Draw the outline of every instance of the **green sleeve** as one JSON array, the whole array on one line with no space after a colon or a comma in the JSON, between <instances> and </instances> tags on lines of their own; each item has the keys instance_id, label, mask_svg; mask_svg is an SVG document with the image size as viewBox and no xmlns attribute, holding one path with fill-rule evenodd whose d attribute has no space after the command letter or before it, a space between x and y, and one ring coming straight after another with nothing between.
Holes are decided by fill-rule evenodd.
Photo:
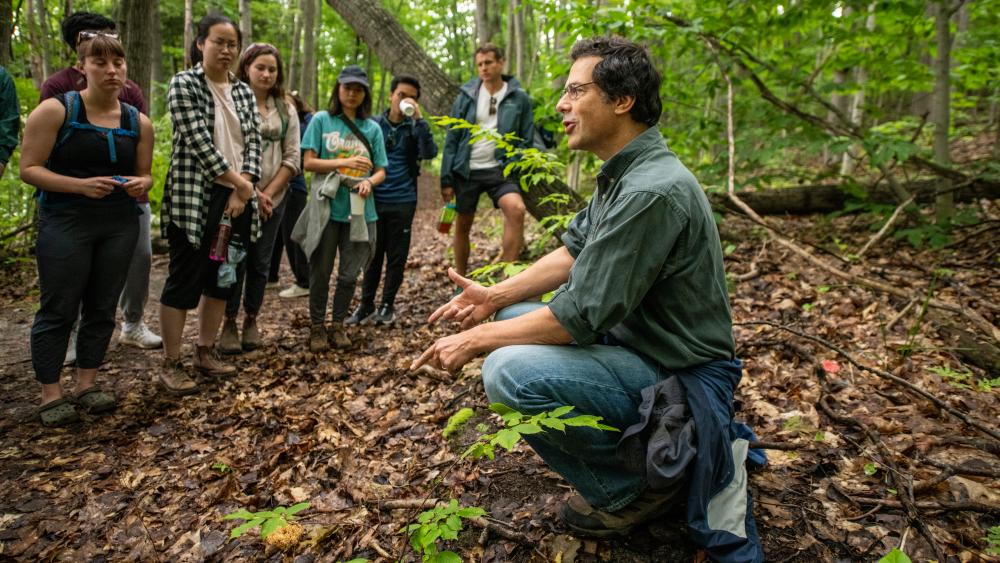
<instances>
[{"instance_id":1,"label":"green sleeve","mask_svg":"<svg viewBox=\"0 0 1000 563\"><path fill-rule=\"evenodd\" d=\"M549 304L550 310L579 345L587 345L596 341L597 337L623 321L642 301L650 289L659 279L665 265L678 257L672 255L679 237L687 225L686 215L665 195L638 191L619 196L596 226L591 226L590 238L577 255L568 280L555 294Z\"/></svg>"},{"instance_id":2,"label":"green sleeve","mask_svg":"<svg viewBox=\"0 0 1000 563\"><path fill-rule=\"evenodd\" d=\"M0 66L0 162L6 164L17 145L19 140L20 122L19 105L15 86L10 76L4 68Z\"/></svg>"},{"instance_id":3,"label":"green sleeve","mask_svg":"<svg viewBox=\"0 0 1000 563\"><path fill-rule=\"evenodd\" d=\"M566 230L561 238L562 241L573 258L577 258L585 244L587 235L590 227L589 218L590 204L575 215L568 225Z\"/></svg>"}]
</instances>

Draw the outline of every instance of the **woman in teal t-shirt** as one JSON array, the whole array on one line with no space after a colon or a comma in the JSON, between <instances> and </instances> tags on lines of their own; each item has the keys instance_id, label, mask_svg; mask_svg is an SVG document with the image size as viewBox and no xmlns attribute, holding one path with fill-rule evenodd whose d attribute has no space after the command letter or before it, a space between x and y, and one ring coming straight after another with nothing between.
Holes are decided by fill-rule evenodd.
<instances>
[{"instance_id":1,"label":"woman in teal t-shirt","mask_svg":"<svg viewBox=\"0 0 1000 563\"><path fill-rule=\"evenodd\" d=\"M368 117L371 113L371 93L365 72L359 66L351 65L341 71L334 88L335 93L329 110L318 112L311 121L302 140L303 168L314 174L312 189L322 192L332 179L340 183L330 202L330 216L309 259L310 295L310 349L316 353L329 349L328 336L324 321L329 293L329 283L336 255L339 249L340 259L332 309L332 335L336 349L349 347L351 343L345 332L343 322L347 315L358 277L371 258L377 217L371 195L373 189L384 181L387 160L381 127ZM364 204L362 237L352 236L351 221L362 221L360 213L351 218L351 192L364 199Z\"/></svg>"}]
</instances>

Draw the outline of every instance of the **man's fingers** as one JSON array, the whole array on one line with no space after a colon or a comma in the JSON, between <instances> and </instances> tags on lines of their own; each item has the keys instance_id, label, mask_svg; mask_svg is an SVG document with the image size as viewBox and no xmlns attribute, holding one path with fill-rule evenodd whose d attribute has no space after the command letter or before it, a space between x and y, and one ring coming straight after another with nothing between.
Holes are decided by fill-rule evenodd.
<instances>
[{"instance_id":1,"label":"man's fingers","mask_svg":"<svg viewBox=\"0 0 1000 563\"><path fill-rule=\"evenodd\" d=\"M471 279L462 276L457 273L453 268L449 267L447 272L450 279L455 283L460 286L463 290L474 283Z\"/></svg>"},{"instance_id":2,"label":"man's fingers","mask_svg":"<svg viewBox=\"0 0 1000 563\"><path fill-rule=\"evenodd\" d=\"M435 310L428 319L428 323L432 324L440 320L445 313L450 307L450 302L449 302Z\"/></svg>"},{"instance_id":3,"label":"man's fingers","mask_svg":"<svg viewBox=\"0 0 1000 563\"><path fill-rule=\"evenodd\" d=\"M470 304L465 307L458 310L453 317L455 321L462 322L474 311L476 306L474 304Z\"/></svg>"},{"instance_id":4,"label":"man's fingers","mask_svg":"<svg viewBox=\"0 0 1000 563\"><path fill-rule=\"evenodd\" d=\"M412 362L409 369L413 371L417 369L421 366L427 363L433 356L435 352L434 349L434 345L433 345L426 350L425 350L421 356Z\"/></svg>"}]
</instances>

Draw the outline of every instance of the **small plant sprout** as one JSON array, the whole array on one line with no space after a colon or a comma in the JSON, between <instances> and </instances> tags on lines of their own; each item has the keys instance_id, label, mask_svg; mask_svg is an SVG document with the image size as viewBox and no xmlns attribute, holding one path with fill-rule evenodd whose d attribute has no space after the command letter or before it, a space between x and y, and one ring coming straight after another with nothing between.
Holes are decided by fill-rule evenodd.
<instances>
[{"instance_id":1,"label":"small plant sprout","mask_svg":"<svg viewBox=\"0 0 1000 563\"><path fill-rule=\"evenodd\" d=\"M447 505L437 506L420 514L417 519L417 523L411 524L400 530L406 533L414 550L420 554L424 563L462 563L459 555L451 551L438 551L437 540L447 541L457 539L459 533L463 528L463 519L479 518L486 514L484 510L478 507L460 507L456 499L452 499Z\"/></svg>"},{"instance_id":2,"label":"small plant sprout","mask_svg":"<svg viewBox=\"0 0 1000 563\"><path fill-rule=\"evenodd\" d=\"M225 463L220 461L218 461L212 464L211 469L223 475L228 473L232 473L233 469Z\"/></svg>"},{"instance_id":3,"label":"small plant sprout","mask_svg":"<svg viewBox=\"0 0 1000 563\"><path fill-rule=\"evenodd\" d=\"M505 427L494 433L481 435L461 456L476 459L484 457L494 459L496 446L501 446L509 452L524 435L541 433L547 429L563 431L568 427L584 427L607 431L619 431L618 429L601 423L603 417L591 415L580 415L568 418L561 418L573 410L574 406L563 406L553 410L528 416L500 403L492 403L489 409L503 417Z\"/></svg>"},{"instance_id":4,"label":"small plant sprout","mask_svg":"<svg viewBox=\"0 0 1000 563\"><path fill-rule=\"evenodd\" d=\"M266 541L277 531L287 527L293 521L296 514L310 507L309 502L303 502L287 508L279 506L269 511L253 512L243 509L234 512L225 516L222 520L244 520L245 522L232 530L230 534L231 539L239 538L253 528L259 527L261 538ZM292 530L292 534L280 534L279 538L286 540L285 536L289 536L288 541L292 540L291 536L295 536L292 545L297 542L302 532L301 526L294 524ZM286 541L282 541L278 547L285 549L291 546L285 546Z\"/></svg>"},{"instance_id":5,"label":"small plant sprout","mask_svg":"<svg viewBox=\"0 0 1000 563\"><path fill-rule=\"evenodd\" d=\"M987 537L985 538L988 546L986 552L991 555L1000 556L1000 525L989 528Z\"/></svg>"},{"instance_id":6,"label":"small plant sprout","mask_svg":"<svg viewBox=\"0 0 1000 563\"><path fill-rule=\"evenodd\" d=\"M442 433L445 438L449 437L465 425L466 422L474 416L474 411L470 408L466 407L461 409L449 418L445 428Z\"/></svg>"}]
</instances>

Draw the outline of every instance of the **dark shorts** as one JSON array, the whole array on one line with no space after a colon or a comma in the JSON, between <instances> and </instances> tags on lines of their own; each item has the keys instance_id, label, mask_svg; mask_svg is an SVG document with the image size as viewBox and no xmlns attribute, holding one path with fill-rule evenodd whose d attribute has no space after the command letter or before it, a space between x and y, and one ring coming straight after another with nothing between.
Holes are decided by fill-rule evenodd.
<instances>
[{"instance_id":1,"label":"dark shorts","mask_svg":"<svg viewBox=\"0 0 1000 563\"><path fill-rule=\"evenodd\" d=\"M499 201L501 197L509 193L521 193L517 183L516 179L504 177L501 167L487 169L472 170L467 181L456 177L456 211L461 214L474 214L481 194L485 192L489 195L495 208L499 207Z\"/></svg>"},{"instance_id":2,"label":"dark shorts","mask_svg":"<svg viewBox=\"0 0 1000 563\"><path fill-rule=\"evenodd\" d=\"M195 247L188 239L184 231L172 223L167 226L167 236L169 248L169 262L168 275L160 300L163 305L183 310L190 310L196 308L202 295L228 301L237 284L224 288L219 287L217 282L220 263L209 259L209 250L216 233L232 189L213 184L208 213L199 246ZM249 241L252 209L249 204L244 212L233 223L232 238Z\"/></svg>"}]
</instances>

